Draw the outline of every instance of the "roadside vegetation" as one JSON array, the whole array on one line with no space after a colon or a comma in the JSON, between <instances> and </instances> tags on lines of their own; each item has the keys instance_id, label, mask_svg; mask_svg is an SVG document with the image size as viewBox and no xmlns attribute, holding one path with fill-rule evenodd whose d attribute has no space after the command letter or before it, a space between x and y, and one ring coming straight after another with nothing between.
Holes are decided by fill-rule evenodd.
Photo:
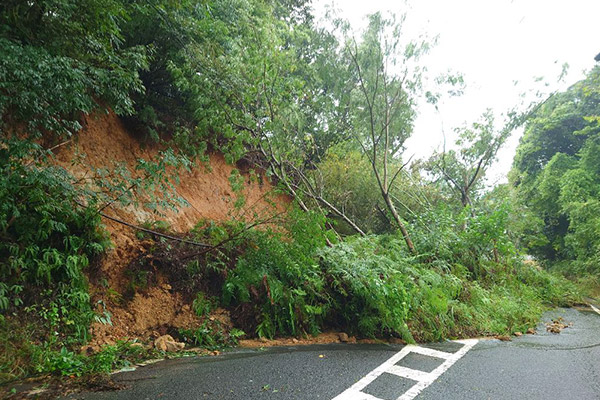
<instances>
[{"instance_id":1,"label":"roadside vegetation","mask_svg":"<svg viewBox=\"0 0 600 400\"><path fill-rule=\"evenodd\" d=\"M581 302L582 291L573 280L592 288L598 287L600 244L600 148L599 68L592 69L585 80L531 108L507 110L501 117L491 111L457 130L458 141L451 147L409 164L403 152L422 98L436 104L441 97L461 94L462 76L429 77L420 60L432 44L426 40L409 41L402 33L403 17L370 16L366 30L355 36L346 22L331 17L329 31L315 25L307 1L210 0L204 1L43 0L30 2L9 1L0 6L0 345L0 383L38 374L76 375L107 372L162 353L126 341L108 346L90 356L78 352L89 339L91 322L112 324L110 310L102 300L91 301L89 274L112 247L102 224L103 209L135 204L141 198L158 211L186 203L173 193L177 169L205 159L209 152L221 152L231 164L243 159L293 200L289 210L252 223L236 219L224 224L202 221L179 242L141 233L146 251L176 290L186 296L201 321L198 327L173 333L188 344L213 349L236 344L240 337L306 336L333 329L361 337L432 341L473 336L508 335L534 327L544 309ZM143 140L161 147L160 157L151 161L140 160L135 173L110 165L82 181L53 163L53 150L77 138L84 116L100 112L116 112ZM525 125L525 133L515 159L510 184L486 189L485 176L503 143L516 127ZM147 257L131 265L131 292L141 291L153 284ZM232 210L244 207L244 177L233 173L229 182L237 198ZM218 306L230 311L235 328L227 330L208 316ZM422 87L425 80L435 79L441 92L432 94ZM160 217L144 226L169 234ZM201 250L188 242L207 244Z\"/></svg>"}]
</instances>

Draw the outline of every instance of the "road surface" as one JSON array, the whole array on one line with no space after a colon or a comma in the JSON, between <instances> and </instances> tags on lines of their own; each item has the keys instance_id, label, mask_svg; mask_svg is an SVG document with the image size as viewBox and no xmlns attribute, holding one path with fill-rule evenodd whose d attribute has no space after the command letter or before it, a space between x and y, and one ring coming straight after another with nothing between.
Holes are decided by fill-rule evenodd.
<instances>
[{"instance_id":1,"label":"road surface","mask_svg":"<svg viewBox=\"0 0 600 400\"><path fill-rule=\"evenodd\" d=\"M309 399L344 400L407 400L415 398L422 400L511 399L600 399L600 315L591 309L559 309L545 314L536 335L525 335L508 342L487 339L414 346L343 344L273 348L261 350L237 350L215 357L205 357L171 360L139 368L135 371L116 374L115 379L126 386L122 391L72 394L68 399L204 399L251 400L258 399L305 400ZM573 324L558 334L547 333L543 323L559 316Z\"/></svg>"}]
</instances>

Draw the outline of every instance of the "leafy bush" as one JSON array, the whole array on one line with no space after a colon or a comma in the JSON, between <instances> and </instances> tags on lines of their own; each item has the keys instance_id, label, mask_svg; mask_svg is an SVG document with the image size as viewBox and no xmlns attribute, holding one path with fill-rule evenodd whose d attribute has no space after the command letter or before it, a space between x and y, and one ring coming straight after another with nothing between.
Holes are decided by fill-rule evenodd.
<instances>
[{"instance_id":1,"label":"leafy bush","mask_svg":"<svg viewBox=\"0 0 600 400\"><path fill-rule=\"evenodd\" d=\"M288 228L291 237L287 238L281 233L257 231L250 232L246 240L250 247L238 260L234 270L230 271L223 287L223 300L226 305L244 305L246 309L257 318L253 328L260 337L273 337L276 333L283 334L297 335L307 332L314 334L319 332L326 305L326 298L323 292L325 282L315 258L315 251L326 243L323 233L323 218L317 214L304 214L297 209L293 214Z\"/></svg>"},{"instance_id":2,"label":"leafy bush","mask_svg":"<svg viewBox=\"0 0 600 400\"><path fill-rule=\"evenodd\" d=\"M431 215L443 229L433 232L421 231L419 238L422 248L431 250L416 258L407 253L400 235L385 235L349 238L328 248L316 242L309 246L303 245L303 236L295 236L292 228L290 237L270 232L251 232L243 244L247 249L239 255L234 268L229 271L223 290L224 303L247 316L238 320L245 328L249 326L260 336L314 334L325 328L336 328L366 337L398 336L408 340L431 341L476 335L507 334L532 327L548 305L570 305L578 299L578 293L574 285L561 278L523 263L518 257L501 229L507 215L505 210L469 219L470 224L464 231L454 226L462 221L451 221L450 214ZM311 225L300 219L306 232L317 232L318 225Z\"/></svg>"},{"instance_id":3,"label":"leafy bush","mask_svg":"<svg viewBox=\"0 0 600 400\"><path fill-rule=\"evenodd\" d=\"M210 319L206 319L198 327L191 329L179 329L179 334L182 338L184 342L190 343L196 346L200 346L212 350L220 349L226 347L237 345L239 338L245 335L245 334L242 330L234 328L227 331L218 320L211 321Z\"/></svg>"},{"instance_id":4,"label":"leafy bush","mask_svg":"<svg viewBox=\"0 0 600 400\"><path fill-rule=\"evenodd\" d=\"M86 277L82 274L92 258L108 247L107 237L100 229L100 217L91 206L80 206L78 193L71 184L68 174L60 168L40 167L36 163L23 164L21 159L28 155L26 143L21 142L0 149L0 234L3 238L0 242L0 311L22 310L39 315L46 321L51 332L60 331L84 340L88 334L87 326L94 314L91 309Z\"/></svg>"},{"instance_id":5,"label":"leafy bush","mask_svg":"<svg viewBox=\"0 0 600 400\"><path fill-rule=\"evenodd\" d=\"M323 273L327 279L330 301L329 316L337 325L354 333L371 337L387 334L400 334L411 341L406 324L409 308L409 296L405 287L412 285L404 271L411 261L404 259L394 259L378 245L378 238L355 239L330 248L322 249L319 253ZM398 252L402 245L395 242L394 250Z\"/></svg>"}]
</instances>

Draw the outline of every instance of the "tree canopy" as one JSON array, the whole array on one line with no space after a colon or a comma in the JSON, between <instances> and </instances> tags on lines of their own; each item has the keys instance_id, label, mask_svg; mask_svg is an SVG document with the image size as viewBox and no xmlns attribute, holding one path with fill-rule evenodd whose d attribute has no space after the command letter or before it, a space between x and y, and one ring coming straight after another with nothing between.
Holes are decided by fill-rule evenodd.
<instances>
[{"instance_id":1,"label":"tree canopy","mask_svg":"<svg viewBox=\"0 0 600 400\"><path fill-rule=\"evenodd\" d=\"M598 222L595 213L599 185L598 142L600 138L600 126L598 117L600 113L600 68L596 67L587 74L585 79L577 83L564 92L555 94L543 103L527 123L524 135L517 150L510 179L516 189L520 201L543 221L543 235L547 240L532 245L530 250L541 258L553 261L578 260L577 265L593 268L599 249L596 237Z\"/></svg>"}]
</instances>

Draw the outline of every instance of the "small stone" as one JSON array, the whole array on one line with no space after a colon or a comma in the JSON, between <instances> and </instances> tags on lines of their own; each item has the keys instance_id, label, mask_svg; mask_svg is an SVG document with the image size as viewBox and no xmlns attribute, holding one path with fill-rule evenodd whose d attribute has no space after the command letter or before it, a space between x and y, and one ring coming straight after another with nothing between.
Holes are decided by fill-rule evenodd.
<instances>
[{"instance_id":1,"label":"small stone","mask_svg":"<svg viewBox=\"0 0 600 400\"><path fill-rule=\"evenodd\" d=\"M529 328L526 332L527 334L531 334L532 335L536 333L536 332L535 328Z\"/></svg>"},{"instance_id":2,"label":"small stone","mask_svg":"<svg viewBox=\"0 0 600 400\"><path fill-rule=\"evenodd\" d=\"M514 332L514 336L519 337L524 335L522 334L524 333L520 332L516 331L518 332Z\"/></svg>"},{"instance_id":3,"label":"small stone","mask_svg":"<svg viewBox=\"0 0 600 400\"><path fill-rule=\"evenodd\" d=\"M500 335L496 336L497 339L501 341L511 341L511 340L510 336L506 335Z\"/></svg>"},{"instance_id":4,"label":"small stone","mask_svg":"<svg viewBox=\"0 0 600 400\"><path fill-rule=\"evenodd\" d=\"M295 338L292 338L292 343L299 343L299 340Z\"/></svg>"},{"instance_id":5,"label":"small stone","mask_svg":"<svg viewBox=\"0 0 600 400\"><path fill-rule=\"evenodd\" d=\"M338 334L340 341L345 343L348 342L349 338L349 337L346 333L342 332Z\"/></svg>"}]
</instances>

